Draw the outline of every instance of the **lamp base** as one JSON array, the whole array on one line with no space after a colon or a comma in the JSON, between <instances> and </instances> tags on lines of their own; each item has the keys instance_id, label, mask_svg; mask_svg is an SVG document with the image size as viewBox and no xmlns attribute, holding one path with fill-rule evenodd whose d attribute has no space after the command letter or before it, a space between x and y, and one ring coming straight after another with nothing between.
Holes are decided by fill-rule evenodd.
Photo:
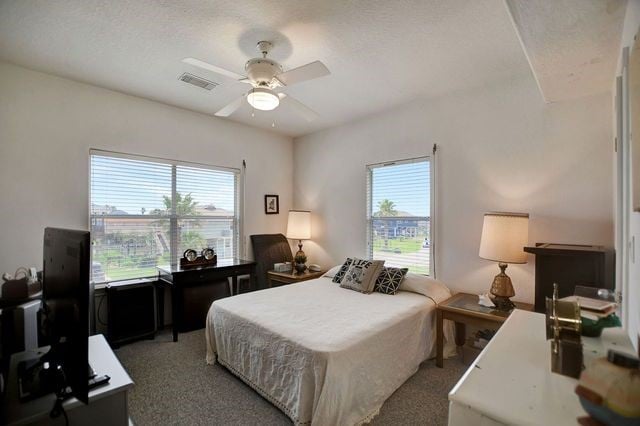
<instances>
[{"instance_id":1,"label":"lamp base","mask_svg":"<svg viewBox=\"0 0 640 426\"><path fill-rule=\"evenodd\" d=\"M500 262L499 265L501 272L493 278L494 280L491 286L490 292L493 297L492 299L498 310L505 311L510 311L516 306L508 299L516 295L510 278L505 271L508 265L505 263Z\"/></svg>"},{"instance_id":2,"label":"lamp base","mask_svg":"<svg viewBox=\"0 0 640 426\"><path fill-rule=\"evenodd\" d=\"M496 305L497 310L509 312L515 308L515 304L507 297L501 296L495 296L491 298L491 299L495 306Z\"/></svg>"},{"instance_id":3,"label":"lamp base","mask_svg":"<svg viewBox=\"0 0 640 426\"><path fill-rule=\"evenodd\" d=\"M300 274L304 273L307 268L306 265L307 258L306 255L302 249L303 245L301 240L299 240L298 249L299 249L296 253L294 257L294 268L298 274Z\"/></svg>"}]
</instances>

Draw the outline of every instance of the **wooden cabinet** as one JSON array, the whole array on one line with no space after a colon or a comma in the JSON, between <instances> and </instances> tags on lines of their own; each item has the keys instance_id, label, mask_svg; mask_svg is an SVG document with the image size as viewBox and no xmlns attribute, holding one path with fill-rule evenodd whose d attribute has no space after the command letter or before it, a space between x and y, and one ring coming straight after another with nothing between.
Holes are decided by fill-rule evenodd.
<instances>
[{"instance_id":1,"label":"wooden cabinet","mask_svg":"<svg viewBox=\"0 0 640 426\"><path fill-rule=\"evenodd\" d=\"M601 246L539 243L534 247L525 247L524 250L535 255L535 312L545 312L545 298L553 296L553 283L558 283L559 298L574 295L574 290L577 285L591 287L604 288L613 290L615 286L614 253L612 249L607 249Z\"/></svg>"}]
</instances>

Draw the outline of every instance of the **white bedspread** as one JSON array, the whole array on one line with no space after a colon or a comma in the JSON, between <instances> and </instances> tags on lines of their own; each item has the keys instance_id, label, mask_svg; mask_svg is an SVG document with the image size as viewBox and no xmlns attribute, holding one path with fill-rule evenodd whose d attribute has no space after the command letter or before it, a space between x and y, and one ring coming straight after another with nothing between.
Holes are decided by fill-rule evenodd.
<instances>
[{"instance_id":1,"label":"white bedspread","mask_svg":"<svg viewBox=\"0 0 640 426\"><path fill-rule=\"evenodd\" d=\"M207 363L214 363L216 359L288 415L296 424L329 425L353 425L367 422L376 415L386 399L412 375L416 372L421 362L431 356L435 349L435 302L440 302L449 291L436 291L435 299L411 292L401 291L394 295L375 293L367 295L344 289L325 277L314 280L240 295L215 301L209 311L207 321ZM444 330L448 342L453 342L453 329L449 324Z\"/></svg>"}]
</instances>

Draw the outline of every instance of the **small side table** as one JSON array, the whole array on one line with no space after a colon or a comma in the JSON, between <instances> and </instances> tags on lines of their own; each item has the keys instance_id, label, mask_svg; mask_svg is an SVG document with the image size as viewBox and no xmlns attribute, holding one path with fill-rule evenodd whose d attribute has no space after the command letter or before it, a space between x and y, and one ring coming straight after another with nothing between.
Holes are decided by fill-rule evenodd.
<instances>
[{"instance_id":1,"label":"small side table","mask_svg":"<svg viewBox=\"0 0 640 426\"><path fill-rule=\"evenodd\" d=\"M292 272L277 272L272 270L267 272L269 287L273 287L276 285L282 285L300 282L309 280L321 277L326 271L320 271L316 272L306 271L302 273Z\"/></svg>"},{"instance_id":2,"label":"small side table","mask_svg":"<svg viewBox=\"0 0 640 426\"><path fill-rule=\"evenodd\" d=\"M456 322L456 335L455 339L457 347L465 344L466 325L476 326L480 328L487 329L497 330L509 316L511 312L500 311L495 309L482 306L478 304L478 295L463 293L458 293L437 306L436 314L437 318L437 352L436 365L441 368L443 367L443 351L444 347L443 324L444 320L450 320ZM529 311L533 311L533 305L520 302L514 302L517 309Z\"/></svg>"}]
</instances>

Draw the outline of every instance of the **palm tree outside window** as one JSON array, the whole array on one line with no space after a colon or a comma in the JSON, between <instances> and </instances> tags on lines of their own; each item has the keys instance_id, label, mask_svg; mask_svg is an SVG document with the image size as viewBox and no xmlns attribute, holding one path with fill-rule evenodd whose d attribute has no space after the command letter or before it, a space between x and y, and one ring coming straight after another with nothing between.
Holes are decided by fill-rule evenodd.
<instances>
[{"instance_id":1,"label":"palm tree outside window","mask_svg":"<svg viewBox=\"0 0 640 426\"><path fill-rule=\"evenodd\" d=\"M367 170L367 243L369 258L385 260L385 266L406 267L413 272L430 275L432 271L431 262L433 246L431 235L432 216L431 211L431 165L430 156L421 158L368 165Z\"/></svg>"},{"instance_id":2,"label":"palm tree outside window","mask_svg":"<svg viewBox=\"0 0 640 426\"><path fill-rule=\"evenodd\" d=\"M219 258L236 257L239 252L239 223L238 192L239 170L93 150L90 154L90 220L92 243L92 271L97 271L92 278L95 283L153 276L157 274L157 266L177 262L188 247L199 251L207 247L213 247Z\"/></svg>"}]
</instances>

